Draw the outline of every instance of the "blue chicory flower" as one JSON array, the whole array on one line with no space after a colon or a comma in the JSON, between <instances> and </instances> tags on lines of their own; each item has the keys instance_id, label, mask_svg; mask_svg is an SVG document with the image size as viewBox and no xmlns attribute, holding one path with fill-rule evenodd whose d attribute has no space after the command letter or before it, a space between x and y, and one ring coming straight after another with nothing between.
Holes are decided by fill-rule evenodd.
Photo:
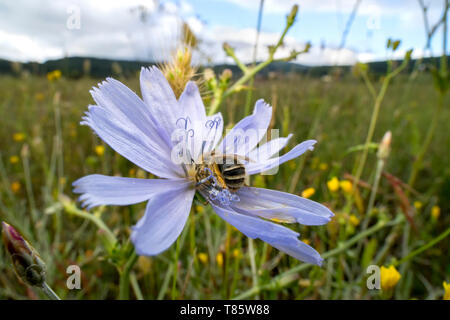
<instances>
[{"instance_id":1,"label":"blue chicory flower","mask_svg":"<svg viewBox=\"0 0 450 320\"><path fill-rule=\"evenodd\" d=\"M220 113L208 117L195 82L188 82L184 91L177 100L168 82L157 67L141 69L140 82L143 100L119 81L109 78L91 91L96 104L90 106L82 123L91 127L98 136L117 152L141 168L161 178L159 179L141 179L107 176L95 174L83 177L73 183L75 193L81 193L80 200L89 208L101 205L129 205L149 200L144 215L132 229L131 239L138 255L157 255L171 246L181 233L186 223L196 192L201 192L218 215L250 238L258 238L297 259L321 266L323 260L317 251L298 239L299 234L284 226L274 223L268 220L309 225L323 225L330 221L333 214L328 208L316 202L291 194L272 190L244 186L235 192L220 188L198 189L199 184L193 177L191 164L174 160L178 155L188 155L193 164L206 154L234 154L246 159L245 166L246 174L251 175L267 171L312 149L316 141L312 140L304 141L280 157L273 156L285 147L291 137L273 139L265 144L260 144L262 136L255 135L240 140L241 132L267 132L272 115L272 107L260 100L256 102L253 114L244 118L221 140L223 132L223 119ZM212 178L211 185L216 185L212 173L207 179ZM177 131L181 137L177 139Z\"/></svg>"}]
</instances>

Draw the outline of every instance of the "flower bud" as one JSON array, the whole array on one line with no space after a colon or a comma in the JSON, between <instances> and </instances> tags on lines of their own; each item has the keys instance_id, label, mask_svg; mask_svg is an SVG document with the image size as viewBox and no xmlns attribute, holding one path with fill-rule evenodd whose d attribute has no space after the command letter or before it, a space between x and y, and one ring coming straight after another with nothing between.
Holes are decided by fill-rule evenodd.
<instances>
[{"instance_id":1,"label":"flower bud","mask_svg":"<svg viewBox=\"0 0 450 320\"><path fill-rule=\"evenodd\" d=\"M383 138L379 146L378 153L378 158L385 160L388 156L390 152L390 148L392 137L392 135L390 131L387 131L383 137Z\"/></svg>"},{"instance_id":2,"label":"flower bud","mask_svg":"<svg viewBox=\"0 0 450 320\"><path fill-rule=\"evenodd\" d=\"M32 286L43 286L45 279L45 264L39 256L35 249L27 242L17 230L10 225L2 221L2 238L8 253L12 257L13 266L17 276L26 283Z\"/></svg>"},{"instance_id":3,"label":"flower bud","mask_svg":"<svg viewBox=\"0 0 450 320\"><path fill-rule=\"evenodd\" d=\"M298 11L298 6L297 4L293 6L290 13L287 18L288 24L291 25L293 24L297 15Z\"/></svg>"}]
</instances>

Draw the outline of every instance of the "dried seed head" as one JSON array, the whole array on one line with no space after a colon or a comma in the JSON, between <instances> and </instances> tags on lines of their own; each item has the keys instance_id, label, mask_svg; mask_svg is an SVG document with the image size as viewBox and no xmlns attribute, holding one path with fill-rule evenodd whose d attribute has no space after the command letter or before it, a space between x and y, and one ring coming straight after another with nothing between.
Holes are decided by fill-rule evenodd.
<instances>
[{"instance_id":1,"label":"dried seed head","mask_svg":"<svg viewBox=\"0 0 450 320\"><path fill-rule=\"evenodd\" d=\"M12 257L13 266L17 276L26 283L32 286L42 286L45 281L45 264L39 256L35 249L31 246L15 228L5 222L2 222L2 238L8 253Z\"/></svg>"},{"instance_id":2,"label":"dried seed head","mask_svg":"<svg viewBox=\"0 0 450 320\"><path fill-rule=\"evenodd\" d=\"M194 76L196 72L196 68L191 65L192 54L191 50L189 46L185 46L184 48L179 48L169 61L166 62L161 65L160 68L173 90L177 98L181 95L188 81L190 81Z\"/></svg>"}]
</instances>

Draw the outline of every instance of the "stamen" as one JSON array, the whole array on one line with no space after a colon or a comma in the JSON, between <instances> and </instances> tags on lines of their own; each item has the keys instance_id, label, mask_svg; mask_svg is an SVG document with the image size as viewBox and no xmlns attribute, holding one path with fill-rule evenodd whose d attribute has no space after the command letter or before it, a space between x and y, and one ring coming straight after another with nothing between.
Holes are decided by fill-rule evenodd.
<instances>
[{"instance_id":1,"label":"stamen","mask_svg":"<svg viewBox=\"0 0 450 320\"><path fill-rule=\"evenodd\" d=\"M233 194L232 195L228 189L217 190L216 188L211 188L209 191L209 198L214 201L217 200L219 201L221 205L226 206L228 206L232 204L232 202L236 202L240 201L240 199L237 195Z\"/></svg>"}]
</instances>

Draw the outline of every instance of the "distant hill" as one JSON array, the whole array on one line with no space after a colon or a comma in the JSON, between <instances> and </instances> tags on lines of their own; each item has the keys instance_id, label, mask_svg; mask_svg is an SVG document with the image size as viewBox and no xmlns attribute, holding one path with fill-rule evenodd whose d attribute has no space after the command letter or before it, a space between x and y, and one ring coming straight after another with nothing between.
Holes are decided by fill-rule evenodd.
<instances>
[{"instance_id":1,"label":"distant hill","mask_svg":"<svg viewBox=\"0 0 450 320\"><path fill-rule=\"evenodd\" d=\"M48 72L58 69L67 77L74 78L78 78L84 75L100 78L121 75L126 77L133 76L144 66L154 65L155 63L150 62L119 60L115 60L85 57L70 57L62 59L50 60L43 63L32 62L24 63L19 63L0 59L0 74L16 74L21 71L27 71L34 74L44 75ZM316 66L312 67L290 62L274 62L261 71L260 75L266 76L270 73L295 73L308 74L312 76L322 76L328 74L337 68L342 72L348 72L352 66L341 66L337 67L329 66ZM387 65L386 61L369 63L371 72L381 74L386 72ZM226 68L232 69L234 76L240 73L239 68L235 65L222 64L213 66L214 70L219 73ZM439 64L439 58L427 58L422 61L425 63L435 63ZM415 63L415 59L409 62L408 71L411 71Z\"/></svg>"}]
</instances>

